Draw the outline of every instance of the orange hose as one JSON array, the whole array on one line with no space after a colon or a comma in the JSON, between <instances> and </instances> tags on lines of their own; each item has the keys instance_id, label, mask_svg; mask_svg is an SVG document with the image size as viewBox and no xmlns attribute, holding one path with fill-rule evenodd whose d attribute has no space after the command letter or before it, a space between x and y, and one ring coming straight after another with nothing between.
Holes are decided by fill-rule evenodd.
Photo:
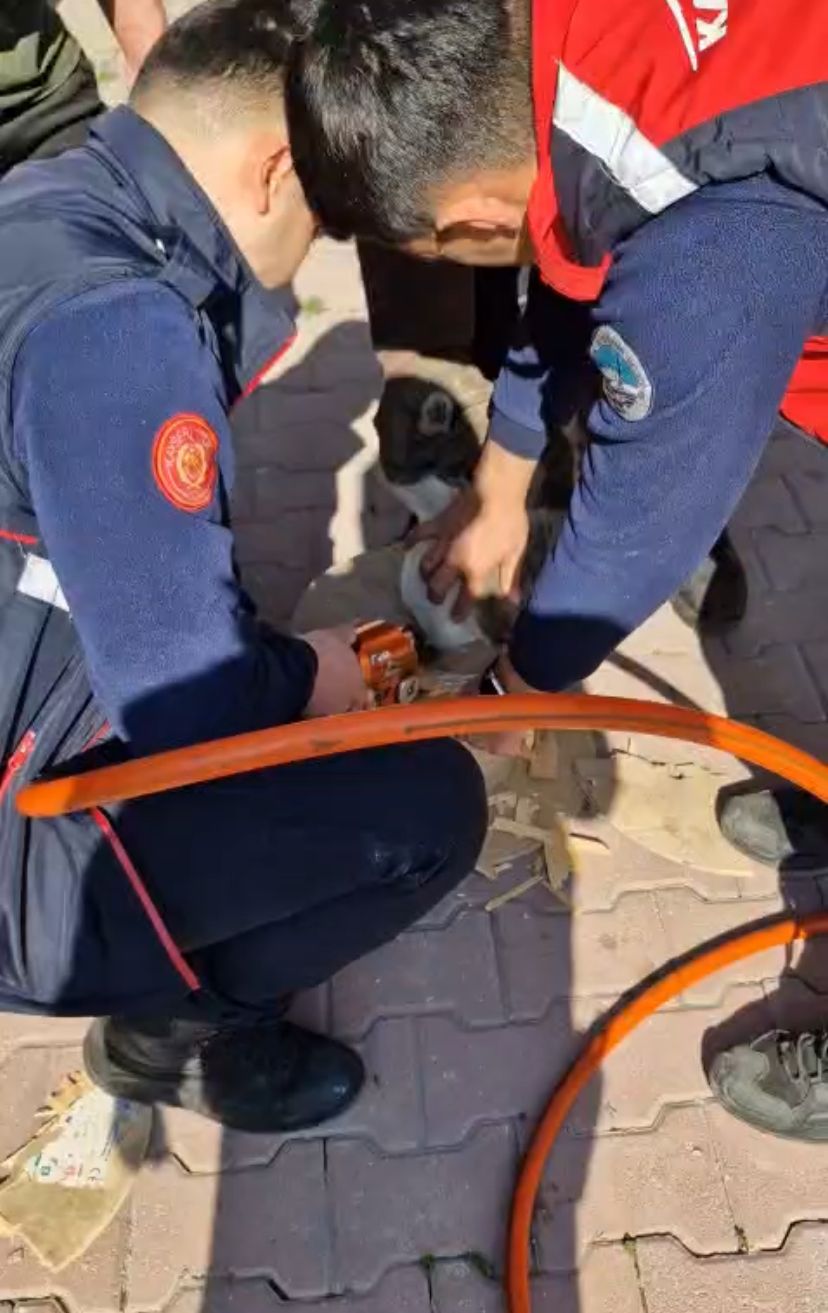
<instances>
[{"instance_id":1,"label":"orange hose","mask_svg":"<svg viewBox=\"0 0 828 1313\"><path fill-rule=\"evenodd\" d=\"M439 700L305 722L242 735L29 786L16 799L20 811L29 816L52 816L309 758L437 737L538 728L561 730L623 730L657 735L713 746L769 770L828 803L828 765L760 731L711 714L649 702L584 695L510 695L497 699L473 697ZM520 1174L513 1201L509 1234L506 1284L509 1313L531 1313L530 1268L530 1236L533 1213L543 1171L558 1134L574 1102L606 1057L624 1038L669 999L719 969L765 949L828 932L828 912L799 920L786 916L755 924L705 945L656 974L618 1004L600 1028L592 1036L555 1091L536 1130Z\"/></svg>"},{"instance_id":2,"label":"orange hose","mask_svg":"<svg viewBox=\"0 0 828 1313\"><path fill-rule=\"evenodd\" d=\"M785 916L751 924L723 938L701 945L675 964L664 967L619 1003L585 1046L555 1090L538 1125L521 1169L513 1198L507 1250L506 1292L509 1313L532 1313L530 1281L530 1236L535 1204L544 1169L560 1131L574 1103L609 1053L664 1003L692 985L728 965L769 948L787 945L796 940L828 933L828 913L818 913L801 919Z\"/></svg>"},{"instance_id":3,"label":"orange hose","mask_svg":"<svg viewBox=\"0 0 828 1313\"><path fill-rule=\"evenodd\" d=\"M53 816L139 797L290 762L423 739L527 729L629 731L651 734L713 746L773 772L828 802L828 769L813 757L762 732L712 714L645 701L578 694L527 694L490 698L470 697L434 700L290 724L197 745L28 786L18 794L17 807L25 816Z\"/></svg>"}]
</instances>

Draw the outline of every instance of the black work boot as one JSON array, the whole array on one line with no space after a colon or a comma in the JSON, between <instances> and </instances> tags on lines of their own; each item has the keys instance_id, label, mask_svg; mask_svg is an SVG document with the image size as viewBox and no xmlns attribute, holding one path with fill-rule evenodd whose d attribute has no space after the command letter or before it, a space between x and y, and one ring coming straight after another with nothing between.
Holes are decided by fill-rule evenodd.
<instances>
[{"instance_id":1,"label":"black work boot","mask_svg":"<svg viewBox=\"0 0 828 1313\"><path fill-rule=\"evenodd\" d=\"M100 1018L91 1025L84 1046L84 1062L91 1080L112 1095L143 1103L163 1103L192 1110L235 1129L263 1133L288 1132L316 1125L338 1114L356 1098L365 1078L360 1056L344 1045L280 1019L243 1028L180 1020Z\"/></svg>"},{"instance_id":2,"label":"black work boot","mask_svg":"<svg viewBox=\"0 0 828 1313\"><path fill-rule=\"evenodd\" d=\"M708 1073L711 1087L719 1102L736 1117L761 1130L780 1136L811 1142L828 1142L828 1032L806 1032L795 1034L785 1031L770 1031L747 1045L739 1045L718 1055L714 1060Z\"/></svg>"},{"instance_id":3,"label":"black work boot","mask_svg":"<svg viewBox=\"0 0 828 1313\"><path fill-rule=\"evenodd\" d=\"M809 794L792 787L732 794L720 802L719 823L723 835L732 845L757 862L780 867L785 871L815 874L828 870L828 806Z\"/></svg>"},{"instance_id":4,"label":"black work boot","mask_svg":"<svg viewBox=\"0 0 828 1313\"><path fill-rule=\"evenodd\" d=\"M743 619L747 608L748 588L746 572L728 532L724 531L705 560L671 599L674 610L688 626L706 634L714 634L732 627Z\"/></svg>"}]
</instances>

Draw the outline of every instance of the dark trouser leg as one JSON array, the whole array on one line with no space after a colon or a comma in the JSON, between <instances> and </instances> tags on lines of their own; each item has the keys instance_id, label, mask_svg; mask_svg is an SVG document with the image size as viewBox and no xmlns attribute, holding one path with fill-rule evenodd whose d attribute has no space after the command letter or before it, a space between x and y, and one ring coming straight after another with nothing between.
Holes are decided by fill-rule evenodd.
<instances>
[{"instance_id":1,"label":"dark trouser leg","mask_svg":"<svg viewBox=\"0 0 828 1313\"><path fill-rule=\"evenodd\" d=\"M243 1010L266 1009L279 995L323 981L348 962L400 933L470 873L483 840L488 815L480 774L468 751L447 740L344 756L286 767L132 803L117 817L118 830L181 949L185 950L218 994L239 1001Z\"/></svg>"},{"instance_id":2,"label":"dark trouser leg","mask_svg":"<svg viewBox=\"0 0 828 1313\"><path fill-rule=\"evenodd\" d=\"M317 1124L341 1111L357 1094L364 1078L360 1058L342 1045L282 1021L284 995L326 979L343 965L396 936L455 887L472 868L484 836L488 813L482 780L470 754L453 742L436 742L303 764L135 802L122 809L117 828L175 939L207 988L187 998L171 994L167 1008L153 1016L125 1016L95 1023L86 1041L86 1064L91 1077L111 1094L186 1107L241 1129L273 1132ZM114 943L124 928L111 926Z\"/></svg>"},{"instance_id":3,"label":"dark trouser leg","mask_svg":"<svg viewBox=\"0 0 828 1313\"><path fill-rule=\"evenodd\" d=\"M474 272L462 266L421 260L396 250L364 241L357 246L366 294L373 344L378 351L408 352L454 360L470 360L474 330Z\"/></svg>"},{"instance_id":4,"label":"dark trouser leg","mask_svg":"<svg viewBox=\"0 0 828 1313\"><path fill-rule=\"evenodd\" d=\"M470 752L446 739L317 760L142 799L111 810L112 823L176 944L196 969L207 989L188 1000L188 987L162 947L127 876L93 822L84 814L13 827L3 848L7 874L0 911L0 927L9 939L0 977L0 996L7 1006L62 1015L161 1013L245 1018L268 1014L273 999L325 980L340 967L393 936L437 902L472 870L487 827L487 807L482 779ZM263 936L239 950L227 946L259 931ZM278 953L263 949L265 932Z\"/></svg>"}]
</instances>

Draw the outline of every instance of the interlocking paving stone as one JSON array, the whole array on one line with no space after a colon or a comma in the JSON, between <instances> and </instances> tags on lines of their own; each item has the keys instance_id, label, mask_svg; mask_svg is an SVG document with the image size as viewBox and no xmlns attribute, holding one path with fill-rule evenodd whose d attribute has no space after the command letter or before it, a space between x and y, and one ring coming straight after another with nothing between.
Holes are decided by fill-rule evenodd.
<instances>
[{"instance_id":1,"label":"interlocking paving stone","mask_svg":"<svg viewBox=\"0 0 828 1313\"><path fill-rule=\"evenodd\" d=\"M335 1289L371 1290L390 1266L471 1252L481 1255L489 1265L501 1266L509 1191L517 1164L516 1140L511 1126L484 1127L454 1152L385 1157L358 1141L330 1142L327 1153L328 1176L333 1220Z\"/></svg>"},{"instance_id":2,"label":"interlocking paving stone","mask_svg":"<svg viewBox=\"0 0 828 1313\"><path fill-rule=\"evenodd\" d=\"M670 945L671 956L680 955L727 930L734 930L749 923L765 912L745 902L714 904L704 902L691 891L672 889L657 892L656 897ZM756 954L722 970L686 990L682 996L684 1003L715 1005L734 984L757 983L780 974L786 968L786 950L779 948Z\"/></svg>"},{"instance_id":3,"label":"interlocking paving stone","mask_svg":"<svg viewBox=\"0 0 828 1313\"><path fill-rule=\"evenodd\" d=\"M429 1144L451 1146L460 1142L474 1127L494 1119L525 1118L531 1127L582 1040L571 1023L568 1004L557 1004L540 1023L473 1031L463 1030L448 1018L430 1018L421 1022L421 1045L425 1084L425 1105ZM762 1017L769 1026L772 1012L760 985L746 985L731 989L717 1008L694 1007L660 1012L649 1019L605 1061L596 1087L599 1091L598 1105L589 1097L578 1102L567 1120L567 1133L582 1134L645 1130L655 1125L668 1106L710 1097L701 1057L705 1034L718 1030L734 1014L751 1007L751 1017Z\"/></svg>"},{"instance_id":4,"label":"interlocking paving stone","mask_svg":"<svg viewBox=\"0 0 828 1313\"><path fill-rule=\"evenodd\" d=\"M819 1146L779 1138L762 1133L740 1122L716 1104L711 1104L705 1110L733 1216L750 1249L773 1250L782 1246L791 1226L799 1220L824 1220L828 1211L826 1196L825 1163Z\"/></svg>"},{"instance_id":5,"label":"interlocking paving stone","mask_svg":"<svg viewBox=\"0 0 828 1313\"><path fill-rule=\"evenodd\" d=\"M82 1257L57 1274L41 1264L19 1238L0 1238L0 1299L22 1301L25 1308L31 1300L57 1300L69 1308L87 1313L113 1313L121 1308L124 1270L130 1247L130 1218L127 1210L122 1212L90 1247Z\"/></svg>"},{"instance_id":6,"label":"interlocking paving stone","mask_svg":"<svg viewBox=\"0 0 828 1313\"><path fill-rule=\"evenodd\" d=\"M131 1198L134 1232L141 1240L131 1247L126 1270L128 1307L140 1310L163 1308L185 1278L234 1276L266 1276L291 1298L321 1297L329 1292L330 1239L327 1224L323 1141L287 1143L272 1163L262 1168L207 1176L188 1174L170 1158L143 1169Z\"/></svg>"},{"instance_id":7,"label":"interlocking paving stone","mask_svg":"<svg viewBox=\"0 0 828 1313\"><path fill-rule=\"evenodd\" d=\"M287 1307L296 1309L298 1313L435 1313L429 1297L429 1284L424 1266L419 1265L399 1269L388 1274L375 1291L365 1295L346 1293L327 1296L321 1301L314 1300L288 1303ZM241 1281L210 1281L205 1287L185 1289L178 1292L164 1313L284 1313L286 1304L274 1288L261 1280Z\"/></svg>"},{"instance_id":8,"label":"interlocking paving stone","mask_svg":"<svg viewBox=\"0 0 828 1313\"><path fill-rule=\"evenodd\" d=\"M450 1012L469 1024L490 1024L504 1019L490 916L483 911L470 911L457 918L444 931L414 931L344 969L334 981L333 1024L337 1033L346 1036L363 1035L380 1016L407 1015L434 1012Z\"/></svg>"},{"instance_id":9,"label":"interlocking paving stone","mask_svg":"<svg viewBox=\"0 0 828 1313\"><path fill-rule=\"evenodd\" d=\"M541 1313L599 1313L646 1313L641 1300L634 1262L622 1245L600 1245L589 1250L583 1260L578 1274L538 1277L532 1283L533 1306ZM431 1280L434 1313L505 1313L505 1302L501 1289L479 1272L472 1261L435 1264Z\"/></svg>"},{"instance_id":10,"label":"interlocking paving stone","mask_svg":"<svg viewBox=\"0 0 828 1313\"><path fill-rule=\"evenodd\" d=\"M621 895L611 912L585 913L574 918L535 915L518 900L502 908L497 915L496 930L509 1016L518 1021L541 1018L553 1001L573 995L615 997L665 961L669 955L667 941L653 895L645 892Z\"/></svg>"},{"instance_id":11,"label":"interlocking paving stone","mask_svg":"<svg viewBox=\"0 0 828 1313\"><path fill-rule=\"evenodd\" d=\"M636 1252L647 1313L780 1313L784 1310L794 1310L798 1313L824 1313L826 1285L828 1281L828 1227L805 1224L795 1227L781 1252L697 1258L670 1238L645 1238L636 1243ZM598 1306L583 1313L601 1313Z\"/></svg>"},{"instance_id":12,"label":"interlocking paving stone","mask_svg":"<svg viewBox=\"0 0 828 1313\"><path fill-rule=\"evenodd\" d=\"M654 1130L639 1134L600 1136L592 1141L563 1136L551 1156L541 1191L541 1207L535 1226L541 1270L571 1272L590 1244L650 1233L672 1233L695 1253L736 1252L738 1240L714 1145L702 1106L670 1108Z\"/></svg>"}]
</instances>

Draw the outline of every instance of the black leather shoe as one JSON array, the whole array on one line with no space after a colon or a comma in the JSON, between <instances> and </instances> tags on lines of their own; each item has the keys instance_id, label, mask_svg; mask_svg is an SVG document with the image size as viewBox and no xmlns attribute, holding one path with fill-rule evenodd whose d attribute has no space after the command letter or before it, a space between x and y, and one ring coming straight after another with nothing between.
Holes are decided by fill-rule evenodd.
<instances>
[{"instance_id":1,"label":"black leather shoe","mask_svg":"<svg viewBox=\"0 0 828 1313\"><path fill-rule=\"evenodd\" d=\"M674 610L687 625L701 632L712 635L726 630L736 625L744 618L748 600L748 586L746 572L728 533L724 532L717 541L709 554L695 572L671 599Z\"/></svg>"},{"instance_id":2,"label":"black leather shoe","mask_svg":"<svg viewBox=\"0 0 828 1313\"><path fill-rule=\"evenodd\" d=\"M757 862L778 867L784 871L817 874L828 871L828 806L805 792L792 787L730 794L720 802L718 819L722 834L735 847Z\"/></svg>"},{"instance_id":3,"label":"black leather shoe","mask_svg":"<svg viewBox=\"0 0 828 1313\"><path fill-rule=\"evenodd\" d=\"M288 1132L317 1125L339 1114L354 1100L362 1087L365 1072L360 1057L347 1046L282 1020L245 1027L218 1026L179 1020L100 1018L93 1023L84 1042L84 1062L91 1080L111 1095L149 1104L159 1103L186 1108L238 1130L263 1133Z\"/></svg>"}]
</instances>

